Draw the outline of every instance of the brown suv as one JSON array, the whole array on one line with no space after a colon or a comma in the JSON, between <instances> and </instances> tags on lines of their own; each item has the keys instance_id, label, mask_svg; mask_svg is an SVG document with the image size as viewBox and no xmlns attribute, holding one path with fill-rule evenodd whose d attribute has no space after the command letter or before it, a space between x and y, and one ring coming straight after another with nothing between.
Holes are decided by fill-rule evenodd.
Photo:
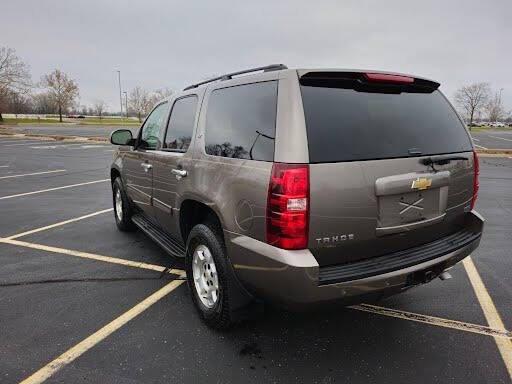
<instances>
[{"instance_id":1,"label":"brown suv","mask_svg":"<svg viewBox=\"0 0 512 384\"><path fill-rule=\"evenodd\" d=\"M478 160L469 135L454 109L438 89L439 84L423 78L372 71L288 69L281 64L231 74L190 86L155 106L134 138L129 130L118 130L111 135L111 143L120 145L111 168L116 223L122 231L138 227L173 256L185 258L188 280L195 306L206 323L217 328L225 328L244 315L252 303L267 301L291 307L308 307L315 303L335 301L350 303L387 296L446 274L446 270L470 254L479 244L484 221L474 210L478 189Z\"/></svg>"}]
</instances>

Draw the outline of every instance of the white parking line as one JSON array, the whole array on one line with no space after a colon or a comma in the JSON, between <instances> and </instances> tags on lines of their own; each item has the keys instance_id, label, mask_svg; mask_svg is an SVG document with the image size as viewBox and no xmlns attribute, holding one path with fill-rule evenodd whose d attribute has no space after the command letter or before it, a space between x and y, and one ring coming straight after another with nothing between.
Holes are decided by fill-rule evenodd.
<instances>
[{"instance_id":1,"label":"white parking line","mask_svg":"<svg viewBox=\"0 0 512 384\"><path fill-rule=\"evenodd\" d=\"M495 305L486 288L470 256L463 260L463 264L478 300L490 327L501 330L505 330L504 324L497 310ZM502 358L508 371L509 375L512 381L512 341L495 336L494 338Z\"/></svg>"},{"instance_id":2,"label":"white parking line","mask_svg":"<svg viewBox=\"0 0 512 384\"><path fill-rule=\"evenodd\" d=\"M475 146L480 148L483 149L489 149L486 147L475 144Z\"/></svg>"},{"instance_id":3,"label":"white parking line","mask_svg":"<svg viewBox=\"0 0 512 384\"><path fill-rule=\"evenodd\" d=\"M500 139L505 141L509 141L512 142L512 139L509 139L496 136L490 135L487 136L497 139Z\"/></svg>"},{"instance_id":4,"label":"white parking line","mask_svg":"<svg viewBox=\"0 0 512 384\"><path fill-rule=\"evenodd\" d=\"M184 283L184 280L174 280L145 299L97 331L93 334L62 354L58 357L23 381L19 384L34 384L43 382L52 376L58 371L75 360L83 354L105 339L130 321L142 313Z\"/></svg>"},{"instance_id":5,"label":"white parking line","mask_svg":"<svg viewBox=\"0 0 512 384\"><path fill-rule=\"evenodd\" d=\"M472 137L474 141L479 142L480 140L473 137Z\"/></svg>"},{"instance_id":6,"label":"white parking line","mask_svg":"<svg viewBox=\"0 0 512 384\"><path fill-rule=\"evenodd\" d=\"M26 174L22 174L5 176L0 177L0 179L15 178L27 176L39 175L46 174L55 173L64 172L67 170L63 169L58 170L46 171L30 173Z\"/></svg>"},{"instance_id":7,"label":"white parking line","mask_svg":"<svg viewBox=\"0 0 512 384\"><path fill-rule=\"evenodd\" d=\"M7 237L7 239L15 239L20 237L50 229L71 223L75 222L92 217L105 213L113 211L113 208L109 208L89 214L85 215L75 218L63 221L50 225L43 227L38 228L21 233L11 236Z\"/></svg>"},{"instance_id":8,"label":"white parking line","mask_svg":"<svg viewBox=\"0 0 512 384\"><path fill-rule=\"evenodd\" d=\"M30 142L36 142L39 140L35 139L10 139L6 140L2 140L1 139L0 144L9 143L10 143L17 142L15 143Z\"/></svg>"},{"instance_id":9,"label":"white parking line","mask_svg":"<svg viewBox=\"0 0 512 384\"><path fill-rule=\"evenodd\" d=\"M0 166L0 168L6 168L10 166L8 165L4 165Z\"/></svg>"},{"instance_id":10,"label":"white parking line","mask_svg":"<svg viewBox=\"0 0 512 384\"><path fill-rule=\"evenodd\" d=\"M32 145L47 144L54 143L54 141L41 142L35 141L31 141L33 142L19 143L15 144L11 144L3 145L3 147L24 146L25 145Z\"/></svg>"},{"instance_id":11,"label":"white parking line","mask_svg":"<svg viewBox=\"0 0 512 384\"><path fill-rule=\"evenodd\" d=\"M41 190L23 193L12 195L4 196L0 197L0 200L10 199L13 198L31 195L58 190L70 188L87 185L103 182L110 181L110 179L101 179L103 180L99 180L88 182L75 184L58 187Z\"/></svg>"}]
</instances>

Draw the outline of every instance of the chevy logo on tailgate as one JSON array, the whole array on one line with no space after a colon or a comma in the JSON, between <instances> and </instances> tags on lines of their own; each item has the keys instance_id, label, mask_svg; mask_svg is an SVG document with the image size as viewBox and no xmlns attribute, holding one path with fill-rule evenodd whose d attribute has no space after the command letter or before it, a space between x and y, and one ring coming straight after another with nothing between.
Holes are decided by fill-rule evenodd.
<instances>
[{"instance_id":1,"label":"chevy logo on tailgate","mask_svg":"<svg viewBox=\"0 0 512 384\"><path fill-rule=\"evenodd\" d=\"M424 190L425 190L431 186L432 184L432 179L424 178L418 178L415 180L413 180L411 187L411 189Z\"/></svg>"}]
</instances>

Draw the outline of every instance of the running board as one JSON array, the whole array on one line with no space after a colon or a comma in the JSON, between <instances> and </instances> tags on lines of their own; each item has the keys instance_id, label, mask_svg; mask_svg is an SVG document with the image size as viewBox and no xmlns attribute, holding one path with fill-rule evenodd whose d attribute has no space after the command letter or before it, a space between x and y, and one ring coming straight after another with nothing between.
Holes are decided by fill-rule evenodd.
<instances>
[{"instance_id":1,"label":"running board","mask_svg":"<svg viewBox=\"0 0 512 384\"><path fill-rule=\"evenodd\" d=\"M185 249L184 245L177 240L173 238L151 221L142 214L134 214L131 219L134 224L161 247L169 254L174 257L182 258L185 257Z\"/></svg>"}]
</instances>

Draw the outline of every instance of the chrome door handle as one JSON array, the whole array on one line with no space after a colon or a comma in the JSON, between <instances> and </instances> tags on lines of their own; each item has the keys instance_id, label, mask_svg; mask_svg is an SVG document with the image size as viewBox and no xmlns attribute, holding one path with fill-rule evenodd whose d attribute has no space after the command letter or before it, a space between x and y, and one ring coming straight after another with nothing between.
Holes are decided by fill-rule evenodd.
<instances>
[{"instance_id":1,"label":"chrome door handle","mask_svg":"<svg viewBox=\"0 0 512 384\"><path fill-rule=\"evenodd\" d=\"M141 163L141 167L144 168L144 171L147 172L151 169L152 169L152 165L148 163Z\"/></svg>"},{"instance_id":2,"label":"chrome door handle","mask_svg":"<svg viewBox=\"0 0 512 384\"><path fill-rule=\"evenodd\" d=\"M178 169L172 169L171 172L172 174L177 175L175 176L182 178L180 177L185 177L187 176L187 172L186 170Z\"/></svg>"}]
</instances>

